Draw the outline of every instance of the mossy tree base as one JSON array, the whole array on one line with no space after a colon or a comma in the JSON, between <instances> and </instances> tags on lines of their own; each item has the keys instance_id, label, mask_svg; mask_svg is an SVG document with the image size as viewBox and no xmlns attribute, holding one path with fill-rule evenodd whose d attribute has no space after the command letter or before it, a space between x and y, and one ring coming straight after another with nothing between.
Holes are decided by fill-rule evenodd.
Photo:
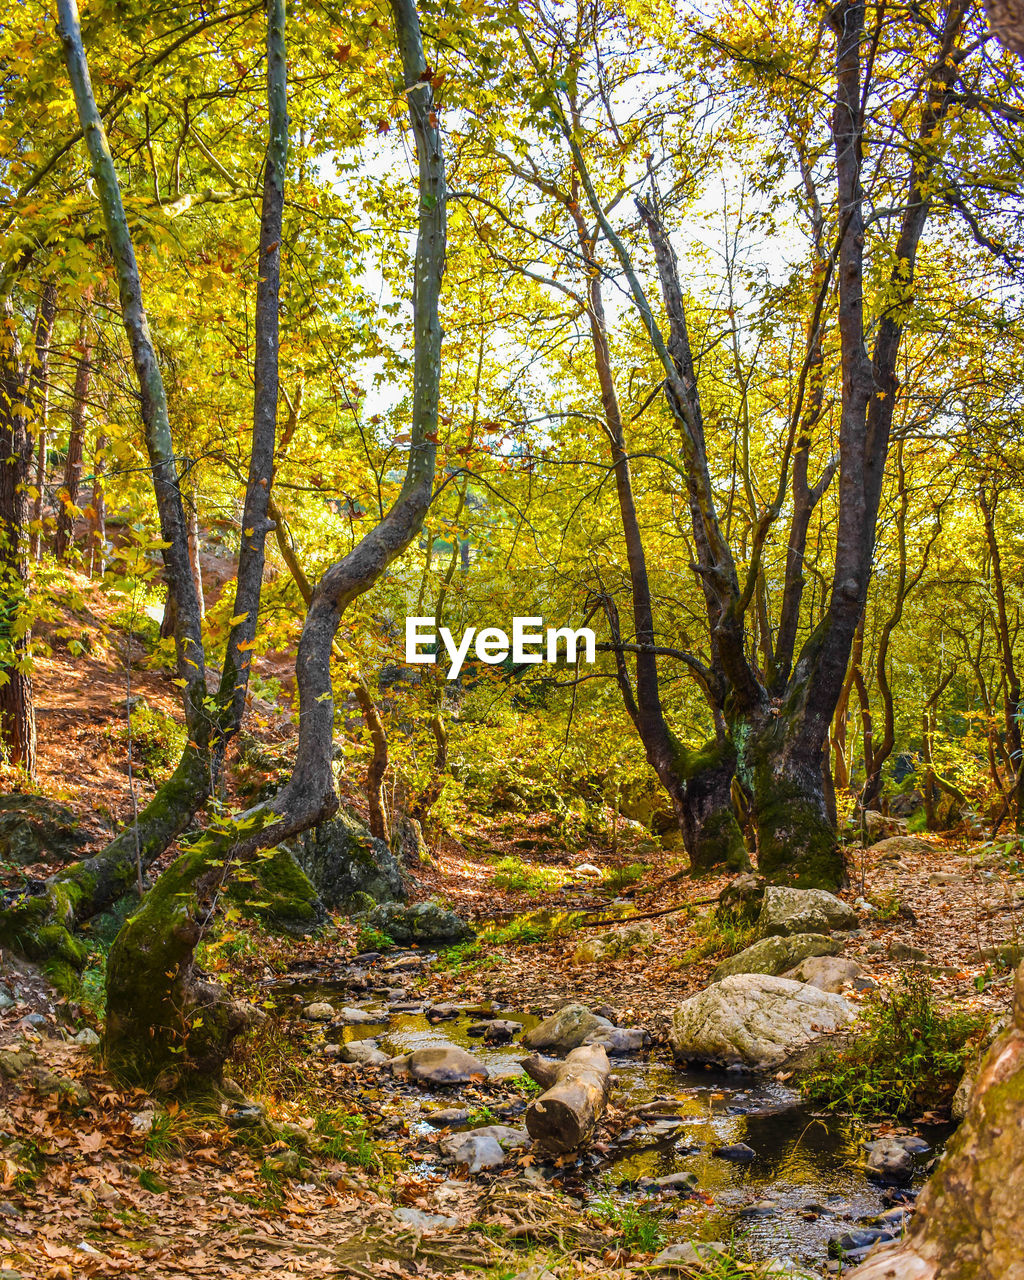
<instances>
[{"instance_id":1,"label":"mossy tree base","mask_svg":"<svg viewBox=\"0 0 1024 1280\"><path fill-rule=\"evenodd\" d=\"M732 800L732 788L735 771L736 755L731 743L727 740L720 743L711 741L689 758L683 771L684 785L679 809L680 823L693 874L700 874L722 867L738 872L750 870L750 861Z\"/></svg>"},{"instance_id":2,"label":"mossy tree base","mask_svg":"<svg viewBox=\"0 0 1024 1280\"><path fill-rule=\"evenodd\" d=\"M739 744L738 773L752 797L757 846L758 870L769 882L799 888L816 888L836 892L846 880L846 871L825 786L821 755L819 751L800 752L786 736L786 718L780 714L757 726L744 725L737 735Z\"/></svg>"},{"instance_id":3,"label":"mossy tree base","mask_svg":"<svg viewBox=\"0 0 1024 1280\"><path fill-rule=\"evenodd\" d=\"M113 942L107 965L107 1016L103 1042L104 1059L116 1075L135 1084L151 1085L162 1077L177 1083L198 1079L213 1084L219 1080L233 1040L250 1023L254 1011L232 999L195 964L194 950L211 918L227 871L217 837L205 837L167 868Z\"/></svg>"}]
</instances>

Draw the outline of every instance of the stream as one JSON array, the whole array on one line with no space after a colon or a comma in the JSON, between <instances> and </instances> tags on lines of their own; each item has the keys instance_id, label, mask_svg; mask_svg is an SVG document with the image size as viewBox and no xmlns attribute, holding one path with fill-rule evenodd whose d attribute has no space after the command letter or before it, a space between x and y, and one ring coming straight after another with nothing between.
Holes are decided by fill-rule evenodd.
<instances>
[{"instance_id":1,"label":"stream","mask_svg":"<svg viewBox=\"0 0 1024 1280\"><path fill-rule=\"evenodd\" d=\"M897 1235L901 1225L900 1205L909 1207L935 1151L921 1156L909 1188L886 1187L870 1179L861 1165L865 1126L839 1116L812 1112L799 1095L771 1077L706 1071L686 1072L644 1055L611 1058L617 1083L611 1106L633 1119L610 1142L586 1153L574 1167L560 1170L537 1162L541 1173L583 1204L612 1201L658 1215L665 1240L710 1239L743 1241L754 1258L788 1257L805 1265L837 1271L838 1240L885 1213L885 1229ZM436 1023L427 1018L424 1004L408 994L402 981L416 975L433 957L401 953L382 961L362 957L364 966L330 973L294 973L274 982L270 993L284 1017L317 1000L361 1010L371 1021L329 1030L332 1044L371 1039L392 1057L426 1047L454 1045L471 1051L491 1072L488 1086L522 1076L519 1060L528 1052L515 1042L492 1046L467 1030L483 1016L499 1016L531 1029L541 1019L534 1015L485 1005L461 1004L459 1014ZM377 1098L389 1101L388 1113L424 1141L424 1157L414 1165L421 1176L450 1176L430 1140L432 1111L488 1104L496 1121L522 1127L527 1098L463 1099L459 1087L445 1089L392 1080L385 1072ZM695 1195L650 1185L653 1180L681 1173L695 1175ZM947 1130L928 1129L922 1135L933 1147L945 1138ZM748 1147L734 1159L712 1154L717 1148ZM855 1236L844 1243L844 1254L851 1263L859 1254L845 1252L864 1240ZM324 1029L311 1025L312 1044L324 1041ZM454 1130L472 1127L448 1120Z\"/></svg>"}]
</instances>

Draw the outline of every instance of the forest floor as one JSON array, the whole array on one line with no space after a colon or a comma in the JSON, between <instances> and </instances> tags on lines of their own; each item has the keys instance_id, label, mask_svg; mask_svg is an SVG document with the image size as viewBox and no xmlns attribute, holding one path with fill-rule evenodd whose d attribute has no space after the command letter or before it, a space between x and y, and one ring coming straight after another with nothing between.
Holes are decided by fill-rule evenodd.
<instances>
[{"instance_id":1,"label":"forest floor","mask_svg":"<svg viewBox=\"0 0 1024 1280\"><path fill-rule=\"evenodd\" d=\"M101 999L87 986L74 1001L60 998L7 955L0 976L20 997L0 1018L0 1280L76 1280L80 1276L381 1276L541 1278L646 1275L651 1243L613 1214L601 1215L538 1175L529 1154L496 1175L425 1174L414 1153L422 1139L395 1108L389 1078L369 1068L311 1056L293 1021L271 1017L240 1047L231 1070L240 1087L287 1135L267 1146L231 1122L237 1100L171 1105L120 1085L103 1072L95 1045ZM751 940L741 927L724 932L712 906L728 879L684 877L681 860L630 824L570 847L555 835L557 815L506 813L481 817L470 832L450 831L431 862L415 869L414 896L440 898L476 924L479 940L417 967L410 991L415 1000L544 1013L570 1000L613 1009L618 1023L646 1028L663 1060L666 1023L679 1001L706 986L713 965ZM929 837L911 852L852 851L850 898L875 904L845 950L885 989L910 970L928 979L942 1007L999 1013L1009 1004L1009 970L996 953L1021 941L1024 874L1012 851ZM98 830L127 820L132 810L125 741L115 730L125 717L125 634L96 594L83 589L81 607L50 628L51 652L38 664L39 786L67 802ZM317 939L280 939L245 921L209 956L210 967L256 1001L285 976L350 961L362 947L355 924L337 917ZM575 948L625 911L648 920L651 936L639 950L595 964L576 962ZM498 1080L468 1087L459 1101L492 1117L522 1110L521 1084ZM171 719L179 713L169 675L133 666L130 691ZM269 745L288 739L287 718L258 706L255 734ZM449 1216L457 1226L436 1232L417 1230L405 1209ZM74 656L62 631L87 636L87 653ZM522 870L498 884L494 868L501 858ZM741 1268L708 1273L726 1278L761 1274ZM569 930L559 928L569 911L587 913ZM153 780L136 776L141 805Z\"/></svg>"}]
</instances>

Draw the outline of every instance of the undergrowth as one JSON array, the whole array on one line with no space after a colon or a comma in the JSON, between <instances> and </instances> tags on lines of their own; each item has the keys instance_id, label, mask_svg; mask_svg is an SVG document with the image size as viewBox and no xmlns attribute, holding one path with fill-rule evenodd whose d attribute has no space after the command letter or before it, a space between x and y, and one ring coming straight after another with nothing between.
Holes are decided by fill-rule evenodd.
<instances>
[{"instance_id":1,"label":"undergrowth","mask_svg":"<svg viewBox=\"0 0 1024 1280\"><path fill-rule=\"evenodd\" d=\"M895 989L877 994L867 1007L864 1028L845 1048L829 1051L817 1067L803 1078L803 1088L812 1104L846 1111L861 1117L903 1117L923 1109L941 1107L952 1099L968 1057L981 1040L987 1027L987 1015L971 1012L944 1012L936 1007L929 982L923 976L907 974Z\"/></svg>"}]
</instances>

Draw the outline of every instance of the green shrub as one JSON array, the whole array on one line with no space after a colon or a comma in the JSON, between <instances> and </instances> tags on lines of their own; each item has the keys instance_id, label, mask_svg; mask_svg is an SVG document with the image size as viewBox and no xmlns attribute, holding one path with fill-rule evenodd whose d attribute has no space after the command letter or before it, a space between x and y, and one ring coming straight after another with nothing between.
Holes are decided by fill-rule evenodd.
<instances>
[{"instance_id":1,"label":"green shrub","mask_svg":"<svg viewBox=\"0 0 1024 1280\"><path fill-rule=\"evenodd\" d=\"M565 879L565 873L555 869L529 866L516 856L507 856L495 863L491 879L496 887L514 891L524 891L534 894L559 887Z\"/></svg>"},{"instance_id":2,"label":"green shrub","mask_svg":"<svg viewBox=\"0 0 1024 1280\"><path fill-rule=\"evenodd\" d=\"M849 1112L862 1117L903 1117L923 1108L934 1108L951 1101L969 1055L985 1034L988 1016L973 1012L944 1013L935 1006L930 984L922 975L905 975L900 985L889 992L878 993L867 1009L864 1029L843 1049L830 1051L803 1080L804 1090L811 1103Z\"/></svg>"},{"instance_id":3,"label":"green shrub","mask_svg":"<svg viewBox=\"0 0 1024 1280\"><path fill-rule=\"evenodd\" d=\"M606 868L603 874L603 883L613 893L619 894L622 890L638 883L650 869L648 865L643 863L633 863L624 867L614 868Z\"/></svg>"},{"instance_id":4,"label":"green shrub","mask_svg":"<svg viewBox=\"0 0 1024 1280\"><path fill-rule=\"evenodd\" d=\"M187 741L187 729L170 716L140 699L130 711L128 725L121 725L107 732L113 740L131 748L134 771L157 785L166 780L178 763Z\"/></svg>"}]
</instances>

